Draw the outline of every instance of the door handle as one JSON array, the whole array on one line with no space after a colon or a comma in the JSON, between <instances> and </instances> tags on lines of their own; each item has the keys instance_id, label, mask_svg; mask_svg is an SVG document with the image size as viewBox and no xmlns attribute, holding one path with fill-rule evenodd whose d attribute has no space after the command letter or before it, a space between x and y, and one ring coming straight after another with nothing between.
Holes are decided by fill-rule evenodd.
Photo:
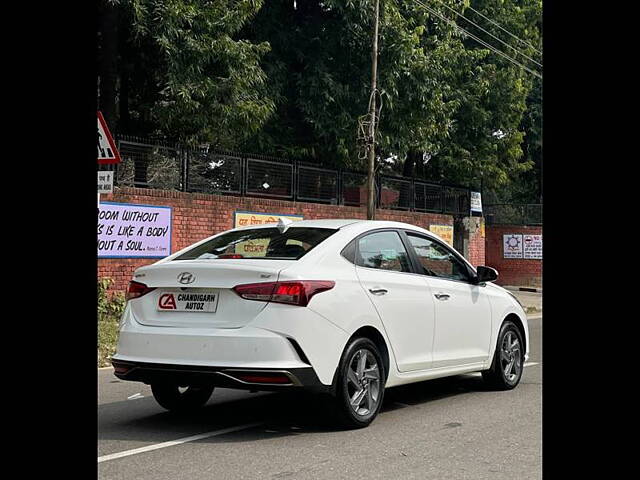
<instances>
[{"instance_id":1,"label":"door handle","mask_svg":"<svg viewBox=\"0 0 640 480\"><path fill-rule=\"evenodd\" d=\"M372 288L368 290L375 295L383 295L387 293L388 291L387 289L381 288Z\"/></svg>"},{"instance_id":2,"label":"door handle","mask_svg":"<svg viewBox=\"0 0 640 480\"><path fill-rule=\"evenodd\" d=\"M445 293L437 293L433 295L440 300L448 300L450 297L450 295Z\"/></svg>"}]
</instances>

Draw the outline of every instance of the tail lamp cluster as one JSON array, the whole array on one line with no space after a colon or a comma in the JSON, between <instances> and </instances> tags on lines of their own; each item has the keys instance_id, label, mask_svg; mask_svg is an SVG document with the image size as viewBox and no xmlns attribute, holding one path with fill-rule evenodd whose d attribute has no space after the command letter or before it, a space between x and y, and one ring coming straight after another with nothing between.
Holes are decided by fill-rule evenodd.
<instances>
[{"instance_id":1,"label":"tail lamp cluster","mask_svg":"<svg viewBox=\"0 0 640 480\"><path fill-rule=\"evenodd\" d=\"M306 306L314 295L332 289L335 285L334 281L301 280L303 281L269 282L246 284L235 286L233 289L241 298L249 300L279 303L300 306ZM131 281L125 296L127 301L132 299L139 298L154 290L156 287L151 287L139 282Z\"/></svg>"},{"instance_id":2,"label":"tail lamp cluster","mask_svg":"<svg viewBox=\"0 0 640 480\"><path fill-rule=\"evenodd\" d=\"M156 289L148 286L142 283L134 281L130 281L125 297L127 301L133 299L141 297Z\"/></svg>"},{"instance_id":3,"label":"tail lamp cluster","mask_svg":"<svg viewBox=\"0 0 640 480\"><path fill-rule=\"evenodd\" d=\"M335 285L334 281L301 280L303 281L272 282L256 283L240 285L234 287L234 291L242 298L249 300L263 301L301 306L306 306L314 295L332 289Z\"/></svg>"}]
</instances>

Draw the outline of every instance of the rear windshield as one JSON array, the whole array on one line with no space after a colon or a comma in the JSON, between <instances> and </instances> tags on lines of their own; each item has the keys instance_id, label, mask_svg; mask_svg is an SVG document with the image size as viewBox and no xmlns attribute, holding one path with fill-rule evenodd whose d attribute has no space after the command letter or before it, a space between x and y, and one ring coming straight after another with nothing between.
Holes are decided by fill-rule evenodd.
<instances>
[{"instance_id":1,"label":"rear windshield","mask_svg":"<svg viewBox=\"0 0 640 480\"><path fill-rule=\"evenodd\" d=\"M284 259L297 260L338 230L333 229L301 227L290 227L283 234L276 228L265 228L234 231L221 235L190 250L175 258L174 260L185 260L229 258L274 259Z\"/></svg>"}]
</instances>

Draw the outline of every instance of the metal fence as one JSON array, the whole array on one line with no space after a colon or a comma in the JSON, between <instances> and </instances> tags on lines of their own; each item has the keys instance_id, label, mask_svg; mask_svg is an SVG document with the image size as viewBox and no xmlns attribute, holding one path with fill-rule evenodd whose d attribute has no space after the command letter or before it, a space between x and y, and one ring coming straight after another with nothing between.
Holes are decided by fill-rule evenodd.
<instances>
[{"instance_id":1,"label":"metal fence","mask_svg":"<svg viewBox=\"0 0 640 480\"><path fill-rule=\"evenodd\" d=\"M492 224L497 225L502 224L525 225L542 225L542 204L493 204L489 205L484 205L484 214L487 224Z\"/></svg>"},{"instance_id":2,"label":"metal fence","mask_svg":"<svg viewBox=\"0 0 640 480\"><path fill-rule=\"evenodd\" d=\"M122 161L119 165L108 165L100 168L116 170L114 185L204 193L261 197L339 205L358 206L366 205L367 195L366 183L368 174L362 172L326 169L305 162L260 155L203 148L189 148L127 136L119 136L118 145ZM470 189L463 187L437 184L405 177L376 175L377 208L464 215L469 215L470 205Z\"/></svg>"}]
</instances>

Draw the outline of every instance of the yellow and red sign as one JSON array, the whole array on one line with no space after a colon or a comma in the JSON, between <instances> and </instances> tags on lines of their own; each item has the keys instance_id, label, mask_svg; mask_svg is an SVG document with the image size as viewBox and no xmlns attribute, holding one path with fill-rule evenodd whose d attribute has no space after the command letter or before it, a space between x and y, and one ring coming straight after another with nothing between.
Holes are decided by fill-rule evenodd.
<instances>
[{"instance_id":1,"label":"yellow and red sign","mask_svg":"<svg viewBox=\"0 0 640 480\"><path fill-rule=\"evenodd\" d=\"M454 227L451 225L430 225L428 230L437 235L443 239L446 243L453 247L453 241Z\"/></svg>"},{"instance_id":2,"label":"yellow and red sign","mask_svg":"<svg viewBox=\"0 0 640 480\"><path fill-rule=\"evenodd\" d=\"M262 225L268 223L277 223L280 218L285 218L294 221L304 220L302 215L289 215L269 213L263 213L240 211L236 211L234 214L234 228L258 225Z\"/></svg>"},{"instance_id":3,"label":"yellow and red sign","mask_svg":"<svg viewBox=\"0 0 640 480\"><path fill-rule=\"evenodd\" d=\"M302 215L288 215L268 213L264 213L236 211L234 215L234 228L261 225L271 223L277 223L280 218L285 218L294 221L304 220ZM269 239L257 239L239 243L235 247L235 253L239 253L246 257L261 257L265 255L269 243ZM288 244L296 243L295 241L289 240Z\"/></svg>"}]
</instances>

